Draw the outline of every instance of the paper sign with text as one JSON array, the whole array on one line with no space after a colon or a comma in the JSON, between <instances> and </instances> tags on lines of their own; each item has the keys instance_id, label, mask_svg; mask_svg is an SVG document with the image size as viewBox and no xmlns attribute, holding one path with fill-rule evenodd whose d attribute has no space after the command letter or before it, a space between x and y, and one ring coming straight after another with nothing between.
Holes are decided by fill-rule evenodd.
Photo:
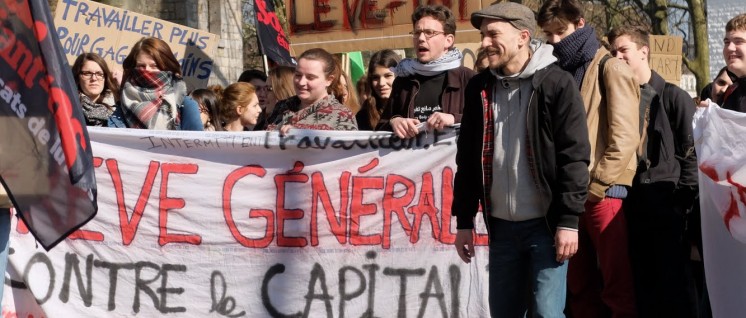
<instances>
[{"instance_id":1,"label":"paper sign with text","mask_svg":"<svg viewBox=\"0 0 746 318\"><path fill-rule=\"evenodd\" d=\"M450 210L455 169L456 131L423 132L416 138L402 141L388 133L292 131L288 138L265 132L225 133L100 129L90 129L99 189L99 212L96 218L48 254L37 248L22 223L13 222L3 313L26 317L151 317L168 314L183 317L445 317L487 317L487 240L481 215L478 215L477 256L468 266L459 259L453 246L456 230Z\"/></svg>"},{"instance_id":2,"label":"paper sign with text","mask_svg":"<svg viewBox=\"0 0 746 318\"><path fill-rule=\"evenodd\" d=\"M206 87L213 68L213 59L219 38L218 35L126 10L86 0L59 0L56 7L55 22L58 34L68 60L71 66L79 54L91 52L98 54L108 62L111 69L122 69L121 65L135 43L143 37L155 37L167 42L181 66L181 70L189 89Z\"/></svg>"}]
</instances>

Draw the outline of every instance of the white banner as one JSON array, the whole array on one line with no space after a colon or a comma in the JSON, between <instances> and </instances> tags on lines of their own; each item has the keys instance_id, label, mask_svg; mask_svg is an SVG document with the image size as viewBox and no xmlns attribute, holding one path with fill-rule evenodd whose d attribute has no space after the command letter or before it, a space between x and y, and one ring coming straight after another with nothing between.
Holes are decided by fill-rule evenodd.
<instances>
[{"instance_id":1,"label":"white banner","mask_svg":"<svg viewBox=\"0 0 746 318\"><path fill-rule=\"evenodd\" d=\"M746 114L725 110L713 104L711 107L698 109L694 119L694 135L699 167L700 202L702 223L703 251L708 292L712 307L713 317L742 317L746 310L746 219L746 140Z\"/></svg>"},{"instance_id":2,"label":"white banner","mask_svg":"<svg viewBox=\"0 0 746 318\"><path fill-rule=\"evenodd\" d=\"M23 224L13 221L10 256L3 303L3 317L149 317L161 315L184 317L487 317L487 247L477 248L478 256L470 265L462 264L452 245L456 230L450 211L456 153L455 132L421 133L417 139L401 141L387 133L294 131L287 139L268 132L231 133L181 132L110 129L90 129L98 187L98 217L47 254L37 246ZM487 245L486 235L481 234L478 244ZM486 233L480 217L478 233Z\"/></svg>"}]
</instances>

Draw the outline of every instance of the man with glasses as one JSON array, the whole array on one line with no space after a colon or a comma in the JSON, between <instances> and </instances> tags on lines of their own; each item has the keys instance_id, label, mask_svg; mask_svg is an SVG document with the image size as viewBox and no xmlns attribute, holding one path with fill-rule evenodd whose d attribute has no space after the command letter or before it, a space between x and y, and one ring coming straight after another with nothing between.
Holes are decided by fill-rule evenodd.
<instances>
[{"instance_id":1,"label":"man with glasses","mask_svg":"<svg viewBox=\"0 0 746 318\"><path fill-rule=\"evenodd\" d=\"M461 122L464 100L463 90L468 82L475 73L471 69L461 66L461 53L454 47L456 27L455 16L449 8L441 5L434 6L419 6L412 15L413 31L412 30L413 44L417 59L403 59L395 69L396 77L389 102L384 108L378 128L392 131L400 138L411 138L417 136L419 124L426 122L430 128L439 129Z\"/></svg>"}]
</instances>

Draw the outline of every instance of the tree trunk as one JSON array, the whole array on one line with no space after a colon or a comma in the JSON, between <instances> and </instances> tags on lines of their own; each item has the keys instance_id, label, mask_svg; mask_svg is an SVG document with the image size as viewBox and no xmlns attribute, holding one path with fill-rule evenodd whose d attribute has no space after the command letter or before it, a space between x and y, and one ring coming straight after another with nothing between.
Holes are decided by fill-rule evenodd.
<instances>
[{"instance_id":1,"label":"tree trunk","mask_svg":"<svg viewBox=\"0 0 746 318\"><path fill-rule=\"evenodd\" d=\"M708 35L704 0L687 0L692 27L694 46L695 50L695 57L690 60L685 55L683 60L685 64L693 73L697 82L697 94L711 81L710 77L709 62L709 54Z\"/></svg>"},{"instance_id":2,"label":"tree trunk","mask_svg":"<svg viewBox=\"0 0 746 318\"><path fill-rule=\"evenodd\" d=\"M669 35L668 22L668 15L667 11L668 7L668 0L654 0L649 3L650 8L649 15L651 19L652 34Z\"/></svg>"}]
</instances>

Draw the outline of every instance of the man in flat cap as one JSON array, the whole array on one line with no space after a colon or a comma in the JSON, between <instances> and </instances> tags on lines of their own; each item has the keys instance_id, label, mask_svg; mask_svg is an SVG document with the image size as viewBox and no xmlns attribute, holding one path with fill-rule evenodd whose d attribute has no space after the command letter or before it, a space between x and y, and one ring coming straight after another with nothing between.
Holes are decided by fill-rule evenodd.
<instances>
[{"instance_id":1,"label":"man in flat cap","mask_svg":"<svg viewBox=\"0 0 746 318\"><path fill-rule=\"evenodd\" d=\"M584 210L589 179L588 169L590 148L583 104L572 76L555 65L552 47L531 39L536 26L533 12L524 5L503 1L473 13L470 22L482 32L482 47L488 53L489 67L471 79L466 88L466 103L458 142L457 163L452 211L457 219L456 249L462 260L468 263L474 255L473 236L474 220L480 204L490 234L489 267L490 312L492 317L523 317L529 308L538 317L564 317L567 263L577 250L579 216Z\"/></svg>"}]
</instances>

